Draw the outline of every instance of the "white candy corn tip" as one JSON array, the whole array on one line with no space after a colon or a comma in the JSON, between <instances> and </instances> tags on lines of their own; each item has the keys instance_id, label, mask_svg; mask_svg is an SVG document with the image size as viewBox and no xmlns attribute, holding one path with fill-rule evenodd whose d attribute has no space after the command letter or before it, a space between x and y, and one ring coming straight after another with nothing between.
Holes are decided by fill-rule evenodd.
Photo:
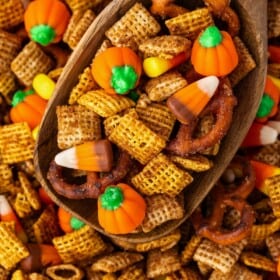
<instances>
[{"instance_id":1,"label":"white candy corn tip","mask_svg":"<svg viewBox=\"0 0 280 280\"><path fill-rule=\"evenodd\" d=\"M278 131L273 128L269 126L265 125L261 128L260 133L260 141L262 145L266 145L275 143L277 139L278 135Z\"/></svg>"},{"instance_id":2,"label":"white candy corn tip","mask_svg":"<svg viewBox=\"0 0 280 280\"><path fill-rule=\"evenodd\" d=\"M268 121L266 124L271 127L275 129L278 133L279 135L280 131L280 121Z\"/></svg>"},{"instance_id":3,"label":"white candy corn tip","mask_svg":"<svg viewBox=\"0 0 280 280\"><path fill-rule=\"evenodd\" d=\"M71 168L73 169L77 168L78 165L76 155L76 151L74 147L72 148L70 148L59 153L55 156L54 160L56 164L67 168Z\"/></svg>"},{"instance_id":4,"label":"white candy corn tip","mask_svg":"<svg viewBox=\"0 0 280 280\"><path fill-rule=\"evenodd\" d=\"M6 215L12 212L13 211L8 201L4 195L0 195L0 218L2 215Z\"/></svg>"},{"instance_id":5,"label":"white candy corn tip","mask_svg":"<svg viewBox=\"0 0 280 280\"><path fill-rule=\"evenodd\" d=\"M208 76L206 77L201 79L197 81L197 85L199 89L209 96L210 99L213 96L217 89L219 84L219 79L215 76Z\"/></svg>"}]
</instances>

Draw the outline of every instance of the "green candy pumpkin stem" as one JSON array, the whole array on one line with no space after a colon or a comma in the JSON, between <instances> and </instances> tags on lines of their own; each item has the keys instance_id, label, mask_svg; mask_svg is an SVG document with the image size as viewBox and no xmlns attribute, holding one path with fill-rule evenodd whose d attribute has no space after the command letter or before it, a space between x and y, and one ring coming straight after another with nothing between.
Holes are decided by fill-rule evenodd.
<instances>
[{"instance_id":1,"label":"green candy pumpkin stem","mask_svg":"<svg viewBox=\"0 0 280 280\"><path fill-rule=\"evenodd\" d=\"M218 46L222 41L223 39L222 35L219 29L215 26L210 26L205 29L205 30L201 35L199 39L199 41L200 45L206 48L210 48Z\"/></svg>"},{"instance_id":2,"label":"green candy pumpkin stem","mask_svg":"<svg viewBox=\"0 0 280 280\"><path fill-rule=\"evenodd\" d=\"M25 96L31 95L35 92L31 89L31 90L24 91L20 90L16 91L13 96L11 104L14 108L17 104L18 104L22 102L27 97Z\"/></svg>"},{"instance_id":3,"label":"green candy pumpkin stem","mask_svg":"<svg viewBox=\"0 0 280 280\"><path fill-rule=\"evenodd\" d=\"M275 103L275 102L269 95L265 94L262 97L262 99L256 115L258 118L262 118L268 116L270 113Z\"/></svg>"},{"instance_id":4,"label":"green candy pumpkin stem","mask_svg":"<svg viewBox=\"0 0 280 280\"><path fill-rule=\"evenodd\" d=\"M118 209L122 204L124 200L124 196L122 191L120 187L116 186L108 186L105 190L103 194L101 196L101 205L104 209L112 211Z\"/></svg>"},{"instance_id":5,"label":"green candy pumpkin stem","mask_svg":"<svg viewBox=\"0 0 280 280\"><path fill-rule=\"evenodd\" d=\"M41 25L34 26L30 31L30 35L33 41L34 41L44 46L46 46L51 43L54 39L56 35L55 29L51 27L51 26L43 24L39 24Z\"/></svg>"},{"instance_id":6,"label":"green candy pumpkin stem","mask_svg":"<svg viewBox=\"0 0 280 280\"><path fill-rule=\"evenodd\" d=\"M125 66L116 66L112 68L111 85L118 94L124 94L128 92L130 90L134 88L138 79L138 76L134 68L128 65L123 65Z\"/></svg>"}]
</instances>

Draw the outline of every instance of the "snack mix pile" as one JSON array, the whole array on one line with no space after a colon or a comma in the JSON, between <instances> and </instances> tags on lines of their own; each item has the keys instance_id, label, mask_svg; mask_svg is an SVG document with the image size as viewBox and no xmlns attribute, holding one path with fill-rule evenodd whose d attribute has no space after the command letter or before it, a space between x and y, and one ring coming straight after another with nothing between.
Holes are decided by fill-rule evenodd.
<instances>
[{"instance_id":1,"label":"snack mix pile","mask_svg":"<svg viewBox=\"0 0 280 280\"><path fill-rule=\"evenodd\" d=\"M36 176L33 155L42 119L57 82L71 54L95 18L112 0L0 0L0 272L0 280L70 279L123 280L128 279L185 280L206 279L243 280L280 279L280 139L280 1L268 0L268 67L264 92L255 118L237 153L213 188L189 219L172 232L151 241L134 243L118 238L119 235L149 233L170 221L183 219L185 212L183 192L195 179L198 174L211 169L221 143L231 125L233 112L239 101L234 94L234 87L257 66L252 54L239 35L241 21L228 0L200 0L195 7L183 6L172 0L155 0L147 7L139 0L105 32L105 38L91 62L77 78L77 83L71 90L67 103L56 106L58 152L50 163L46 179L60 196L75 200L92 199L100 228L107 234L100 233L52 201Z\"/></svg>"}]
</instances>

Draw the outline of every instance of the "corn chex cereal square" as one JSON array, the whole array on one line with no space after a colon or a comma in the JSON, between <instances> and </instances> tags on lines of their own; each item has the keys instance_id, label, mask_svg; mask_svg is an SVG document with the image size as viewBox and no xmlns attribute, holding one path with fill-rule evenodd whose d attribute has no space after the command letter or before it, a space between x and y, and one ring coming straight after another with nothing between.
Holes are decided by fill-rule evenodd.
<instances>
[{"instance_id":1,"label":"corn chex cereal square","mask_svg":"<svg viewBox=\"0 0 280 280\"><path fill-rule=\"evenodd\" d=\"M192 176L187 172L179 168L172 162L168 158L168 157L161 153L155 157L144 167L142 171L132 178L132 182L135 187L143 193L147 195L160 194L167 194L171 196L175 196L179 194L186 186L190 184L193 180Z\"/></svg>"},{"instance_id":2,"label":"corn chex cereal square","mask_svg":"<svg viewBox=\"0 0 280 280\"><path fill-rule=\"evenodd\" d=\"M33 159L33 153L35 145L34 138L33 140L30 128L27 123L23 122L21 123L17 123L0 126L0 162L4 164L12 164L21 162L26 160Z\"/></svg>"}]
</instances>

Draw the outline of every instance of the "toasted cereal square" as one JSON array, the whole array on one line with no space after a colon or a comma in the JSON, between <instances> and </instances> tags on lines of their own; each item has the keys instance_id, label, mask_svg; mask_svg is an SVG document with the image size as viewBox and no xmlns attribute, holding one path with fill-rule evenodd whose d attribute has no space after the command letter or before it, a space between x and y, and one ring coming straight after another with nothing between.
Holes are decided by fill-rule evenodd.
<instances>
[{"instance_id":1,"label":"toasted cereal square","mask_svg":"<svg viewBox=\"0 0 280 280\"><path fill-rule=\"evenodd\" d=\"M0 92L3 96L8 104L11 104L12 94L16 91L17 87L17 84L15 75L9 70L4 73L0 74Z\"/></svg>"},{"instance_id":2,"label":"toasted cereal square","mask_svg":"<svg viewBox=\"0 0 280 280\"><path fill-rule=\"evenodd\" d=\"M161 253L161 251L157 249L148 252L147 261L147 276L150 278L154 278L160 276L166 275L175 271L179 270L181 267L180 259L178 253L176 249L173 248Z\"/></svg>"},{"instance_id":3,"label":"toasted cereal square","mask_svg":"<svg viewBox=\"0 0 280 280\"><path fill-rule=\"evenodd\" d=\"M20 50L21 46L21 40L17 35L1 30L0 31L0 43L1 41L0 48L0 74L2 74L10 70L10 64L12 61L16 56Z\"/></svg>"},{"instance_id":4,"label":"toasted cereal square","mask_svg":"<svg viewBox=\"0 0 280 280\"><path fill-rule=\"evenodd\" d=\"M56 111L58 122L58 130L57 141L59 149L65 149L82 143L88 141L97 140L101 139L101 124L100 117L94 112L80 105L62 105L56 107Z\"/></svg>"},{"instance_id":5,"label":"toasted cereal square","mask_svg":"<svg viewBox=\"0 0 280 280\"><path fill-rule=\"evenodd\" d=\"M38 73L48 73L52 68L54 64L53 60L43 51L39 45L32 41L28 42L24 47L13 60L11 63L11 69L20 81L26 86L31 86L34 78Z\"/></svg>"},{"instance_id":6,"label":"toasted cereal square","mask_svg":"<svg viewBox=\"0 0 280 280\"><path fill-rule=\"evenodd\" d=\"M38 194L32 185L30 181L24 172L19 171L18 174L18 178L20 183L20 187L21 187L29 203L34 210L38 210L41 208L41 204L40 199Z\"/></svg>"},{"instance_id":7,"label":"toasted cereal square","mask_svg":"<svg viewBox=\"0 0 280 280\"><path fill-rule=\"evenodd\" d=\"M162 101L166 99L174 93L187 85L187 80L184 78L182 76L179 72L175 71L170 71L168 72L163 74L158 77L150 79L148 81L145 85L145 90L148 95L149 99L153 101Z\"/></svg>"},{"instance_id":8,"label":"toasted cereal square","mask_svg":"<svg viewBox=\"0 0 280 280\"><path fill-rule=\"evenodd\" d=\"M209 280L235 280L239 279L246 280L261 280L263 279L262 275L259 275L251 271L246 267L238 263L236 263L228 273L223 273L218 270L214 270L211 274L209 278Z\"/></svg>"},{"instance_id":9,"label":"toasted cereal square","mask_svg":"<svg viewBox=\"0 0 280 280\"><path fill-rule=\"evenodd\" d=\"M279 204L280 202L280 175L276 175L271 177L270 177L265 180L266 190L267 188L267 193L272 203L277 204Z\"/></svg>"},{"instance_id":10,"label":"toasted cereal square","mask_svg":"<svg viewBox=\"0 0 280 280\"><path fill-rule=\"evenodd\" d=\"M2 186L6 186L12 183L13 177L12 171L9 165L7 164L1 164L0 162L0 180L1 184L0 185L0 190Z\"/></svg>"},{"instance_id":11,"label":"toasted cereal square","mask_svg":"<svg viewBox=\"0 0 280 280\"><path fill-rule=\"evenodd\" d=\"M138 267L135 265L129 267L123 271L122 270L122 274L118 277L118 280L145 280L146 278L144 271L141 267Z\"/></svg>"},{"instance_id":12,"label":"toasted cereal square","mask_svg":"<svg viewBox=\"0 0 280 280\"><path fill-rule=\"evenodd\" d=\"M89 9L95 8L98 4L102 3L102 0L66 0L65 2L68 4L72 12L80 11L84 12Z\"/></svg>"},{"instance_id":13,"label":"toasted cereal square","mask_svg":"<svg viewBox=\"0 0 280 280\"><path fill-rule=\"evenodd\" d=\"M279 36L280 34L280 23L279 25L280 17L280 4L278 0L272 0L268 1L268 9L267 14L268 22L267 27L268 25L268 38L274 38Z\"/></svg>"},{"instance_id":14,"label":"toasted cereal square","mask_svg":"<svg viewBox=\"0 0 280 280\"><path fill-rule=\"evenodd\" d=\"M184 36L191 40L194 40L202 30L211 25L214 25L214 22L210 12L208 8L198 8L198 9L187 12L176 17L171 18L165 21L165 23L171 35L179 35Z\"/></svg>"},{"instance_id":15,"label":"toasted cereal square","mask_svg":"<svg viewBox=\"0 0 280 280\"><path fill-rule=\"evenodd\" d=\"M170 196L175 196L179 194L183 189L193 181L192 176L188 172L183 170L179 168L173 163L169 159L166 155L161 153L155 157L144 167L142 171L132 178L132 182L135 187L143 193L149 196L155 194L167 194Z\"/></svg>"},{"instance_id":16,"label":"toasted cereal square","mask_svg":"<svg viewBox=\"0 0 280 280\"><path fill-rule=\"evenodd\" d=\"M260 254L256 253L252 251L244 251L240 256L240 261L244 263L247 266L265 271L276 272L276 263L269 258Z\"/></svg>"},{"instance_id":17,"label":"toasted cereal square","mask_svg":"<svg viewBox=\"0 0 280 280\"><path fill-rule=\"evenodd\" d=\"M193 258L193 256L196 250L200 244L202 240L202 237L198 236L199 235L194 234L187 243L183 249L181 253L181 260L183 264L186 264L190 262Z\"/></svg>"},{"instance_id":18,"label":"toasted cereal square","mask_svg":"<svg viewBox=\"0 0 280 280\"><path fill-rule=\"evenodd\" d=\"M82 37L93 21L96 17L95 13L91 10L89 9L85 11L85 12L78 21L74 27L74 28L69 36L69 37L66 43L68 43L69 47L73 50L77 45Z\"/></svg>"},{"instance_id":19,"label":"toasted cereal square","mask_svg":"<svg viewBox=\"0 0 280 280\"><path fill-rule=\"evenodd\" d=\"M238 55L239 61L237 66L229 75L229 79L231 83L232 87L233 87L238 84L238 82L242 80L246 75L256 67L256 63L245 44L244 43L237 35L233 39L234 44L235 44Z\"/></svg>"},{"instance_id":20,"label":"toasted cereal square","mask_svg":"<svg viewBox=\"0 0 280 280\"><path fill-rule=\"evenodd\" d=\"M53 238L60 235L61 232L60 229L55 208L51 205L49 205L49 206L45 208L38 219L33 225L33 229L35 238L38 244L39 243L51 244Z\"/></svg>"},{"instance_id":21,"label":"toasted cereal square","mask_svg":"<svg viewBox=\"0 0 280 280\"><path fill-rule=\"evenodd\" d=\"M168 221L182 218L184 213L184 208L180 204L175 197L171 197L167 195L161 194L151 195L145 198L147 207L145 217L141 225L143 232L148 232L152 230L158 226L163 224Z\"/></svg>"},{"instance_id":22,"label":"toasted cereal square","mask_svg":"<svg viewBox=\"0 0 280 280\"><path fill-rule=\"evenodd\" d=\"M114 46L116 46L120 43L127 42L127 46L133 46L134 44L138 45L148 38L155 36L160 30L161 28L159 24L146 8L140 3L136 3L133 7L128 10L123 17L113 25L110 29L106 31L105 36L111 41ZM126 35L129 34L129 36Z\"/></svg>"},{"instance_id":23,"label":"toasted cereal square","mask_svg":"<svg viewBox=\"0 0 280 280\"><path fill-rule=\"evenodd\" d=\"M178 230L176 230L172 232L171 233L164 236L156 239L154 240L136 244L135 250L139 252L145 252L158 248L162 251L168 250L169 249L175 246L179 241L181 237L180 231Z\"/></svg>"},{"instance_id":24,"label":"toasted cereal square","mask_svg":"<svg viewBox=\"0 0 280 280\"><path fill-rule=\"evenodd\" d=\"M128 153L142 164L146 164L148 162L162 150L165 146L165 140L164 140L154 132L150 129L141 121L136 118L131 114L128 113L122 117L118 125L114 128L109 137L110 142L111 141L121 148L127 151Z\"/></svg>"},{"instance_id":25,"label":"toasted cereal square","mask_svg":"<svg viewBox=\"0 0 280 280\"><path fill-rule=\"evenodd\" d=\"M163 104L151 103L146 108L140 107L136 107L136 111L139 117L139 119L153 131L162 138L167 141L173 129L176 119L167 106Z\"/></svg>"},{"instance_id":26,"label":"toasted cereal square","mask_svg":"<svg viewBox=\"0 0 280 280\"><path fill-rule=\"evenodd\" d=\"M79 81L78 82L71 91L70 94L70 96L68 102L71 105L75 103L76 103L80 96L81 96L89 91L93 89L97 86L96 83L93 78L90 67L86 67L79 77Z\"/></svg>"},{"instance_id":27,"label":"toasted cereal square","mask_svg":"<svg viewBox=\"0 0 280 280\"><path fill-rule=\"evenodd\" d=\"M0 0L0 29L9 29L18 25L23 22L24 18L24 8L23 4L21 0Z\"/></svg>"},{"instance_id":28,"label":"toasted cereal square","mask_svg":"<svg viewBox=\"0 0 280 280\"><path fill-rule=\"evenodd\" d=\"M18 192L16 195L15 199L13 203L13 207L15 210L17 214L20 218L28 217L33 211L29 202L26 196L26 195L21 192Z\"/></svg>"},{"instance_id":29,"label":"toasted cereal square","mask_svg":"<svg viewBox=\"0 0 280 280\"><path fill-rule=\"evenodd\" d=\"M266 244L269 251L270 255L275 262L277 262L280 255L280 233L276 233L272 234L266 238Z\"/></svg>"},{"instance_id":30,"label":"toasted cereal square","mask_svg":"<svg viewBox=\"0 0 280 280\"><path fill-rule=\"evenodd\" d=\"M142 260L143 260L143 255L139 254L140 253L122 252L115 252L110 254L103 257L101 257L94 262L91 267L91 270L96 271L100 271L108 273L111 273L125 269L134 264Z\"/></svg>"},{"instance_id":31,"label":"toasted cereal square","mask_svg":"<svg viewBox=\"0 0 280 280\"><path fill-rule=\"evenodd\" d=\"M7 225L0 222L0 236L1 240L0 245L0 265L4 267L7 271L13 268L23 259L29 255L29 252L22 242L15 234Z\"/></svg>"},{"instance_id":32,"label":"toasted cereal square","mask_svg":"<svg viewBox=\"0 0 280 280\"><path fill-rule=\"evenodd\" d=\"M223 246L215 243L205 238L200 244L194 254L193 259L200 262L204 263L216 270L218 270L224 273L228 273L239 258L242 251L247 243L246 239L230 245Z\"/></svg>"},{"instance_id":33,"label":"toasted cereal square","mask_svg":"<svg viewBox=\"0 0 280 280\"><path fill-rule=\"evenodd\" d=\"M182 36L172 35L162 35L160 36L156 36L146 40L142 43L139 46L139 50L144 53L145 58L146 57L150 57L154 56L163 58L164 59L171 59L175 56L183 52L187 53L188 51L190 54L191 46L191 41L186 38Z\"/></svg>"},{"instance_id":34,"label":"toasted cereal square","mask_svg":"<svg viewBox=\"0 0 280 280\"><path fill-rule=\"evenodd\" d=\"M60 236L55 237L52 241L64 263L73 263L81 261L90 259L95 256L105 251L107 247L106 245L98 233L92 228L86 225L80 229L70 233Z\"/></svg>"},{"instance_id":35,"label":"toasted cereal square","mask_svg":"<svg viewBox=\"0 0 280 280\"><path fill-rule=\"evenodd\" d=\"M122 111L131 107L135 104L132 100L126 97L118 95L114 95L106 93L104 90L100 89L98 90L93 90L88 92L80 97L77 101L80 105L82 105L90 110L94 111L97 114L102 117L107 117L112 116Z\"/></svg>"},{"instance_id":36,"label":"toasted cereal square","mask_svg":"<svg viewBox=\"0 0 280 280\"><path fill-rule=\"evenodd\" d=\"M32 136L30 128L26 122L20 122L22 123L17 123L0 126L0 161L4 164L13 164L21 162L26 160L33 159L33 154L35 146L34 140Z\"/></svg>"}]
</instances>

